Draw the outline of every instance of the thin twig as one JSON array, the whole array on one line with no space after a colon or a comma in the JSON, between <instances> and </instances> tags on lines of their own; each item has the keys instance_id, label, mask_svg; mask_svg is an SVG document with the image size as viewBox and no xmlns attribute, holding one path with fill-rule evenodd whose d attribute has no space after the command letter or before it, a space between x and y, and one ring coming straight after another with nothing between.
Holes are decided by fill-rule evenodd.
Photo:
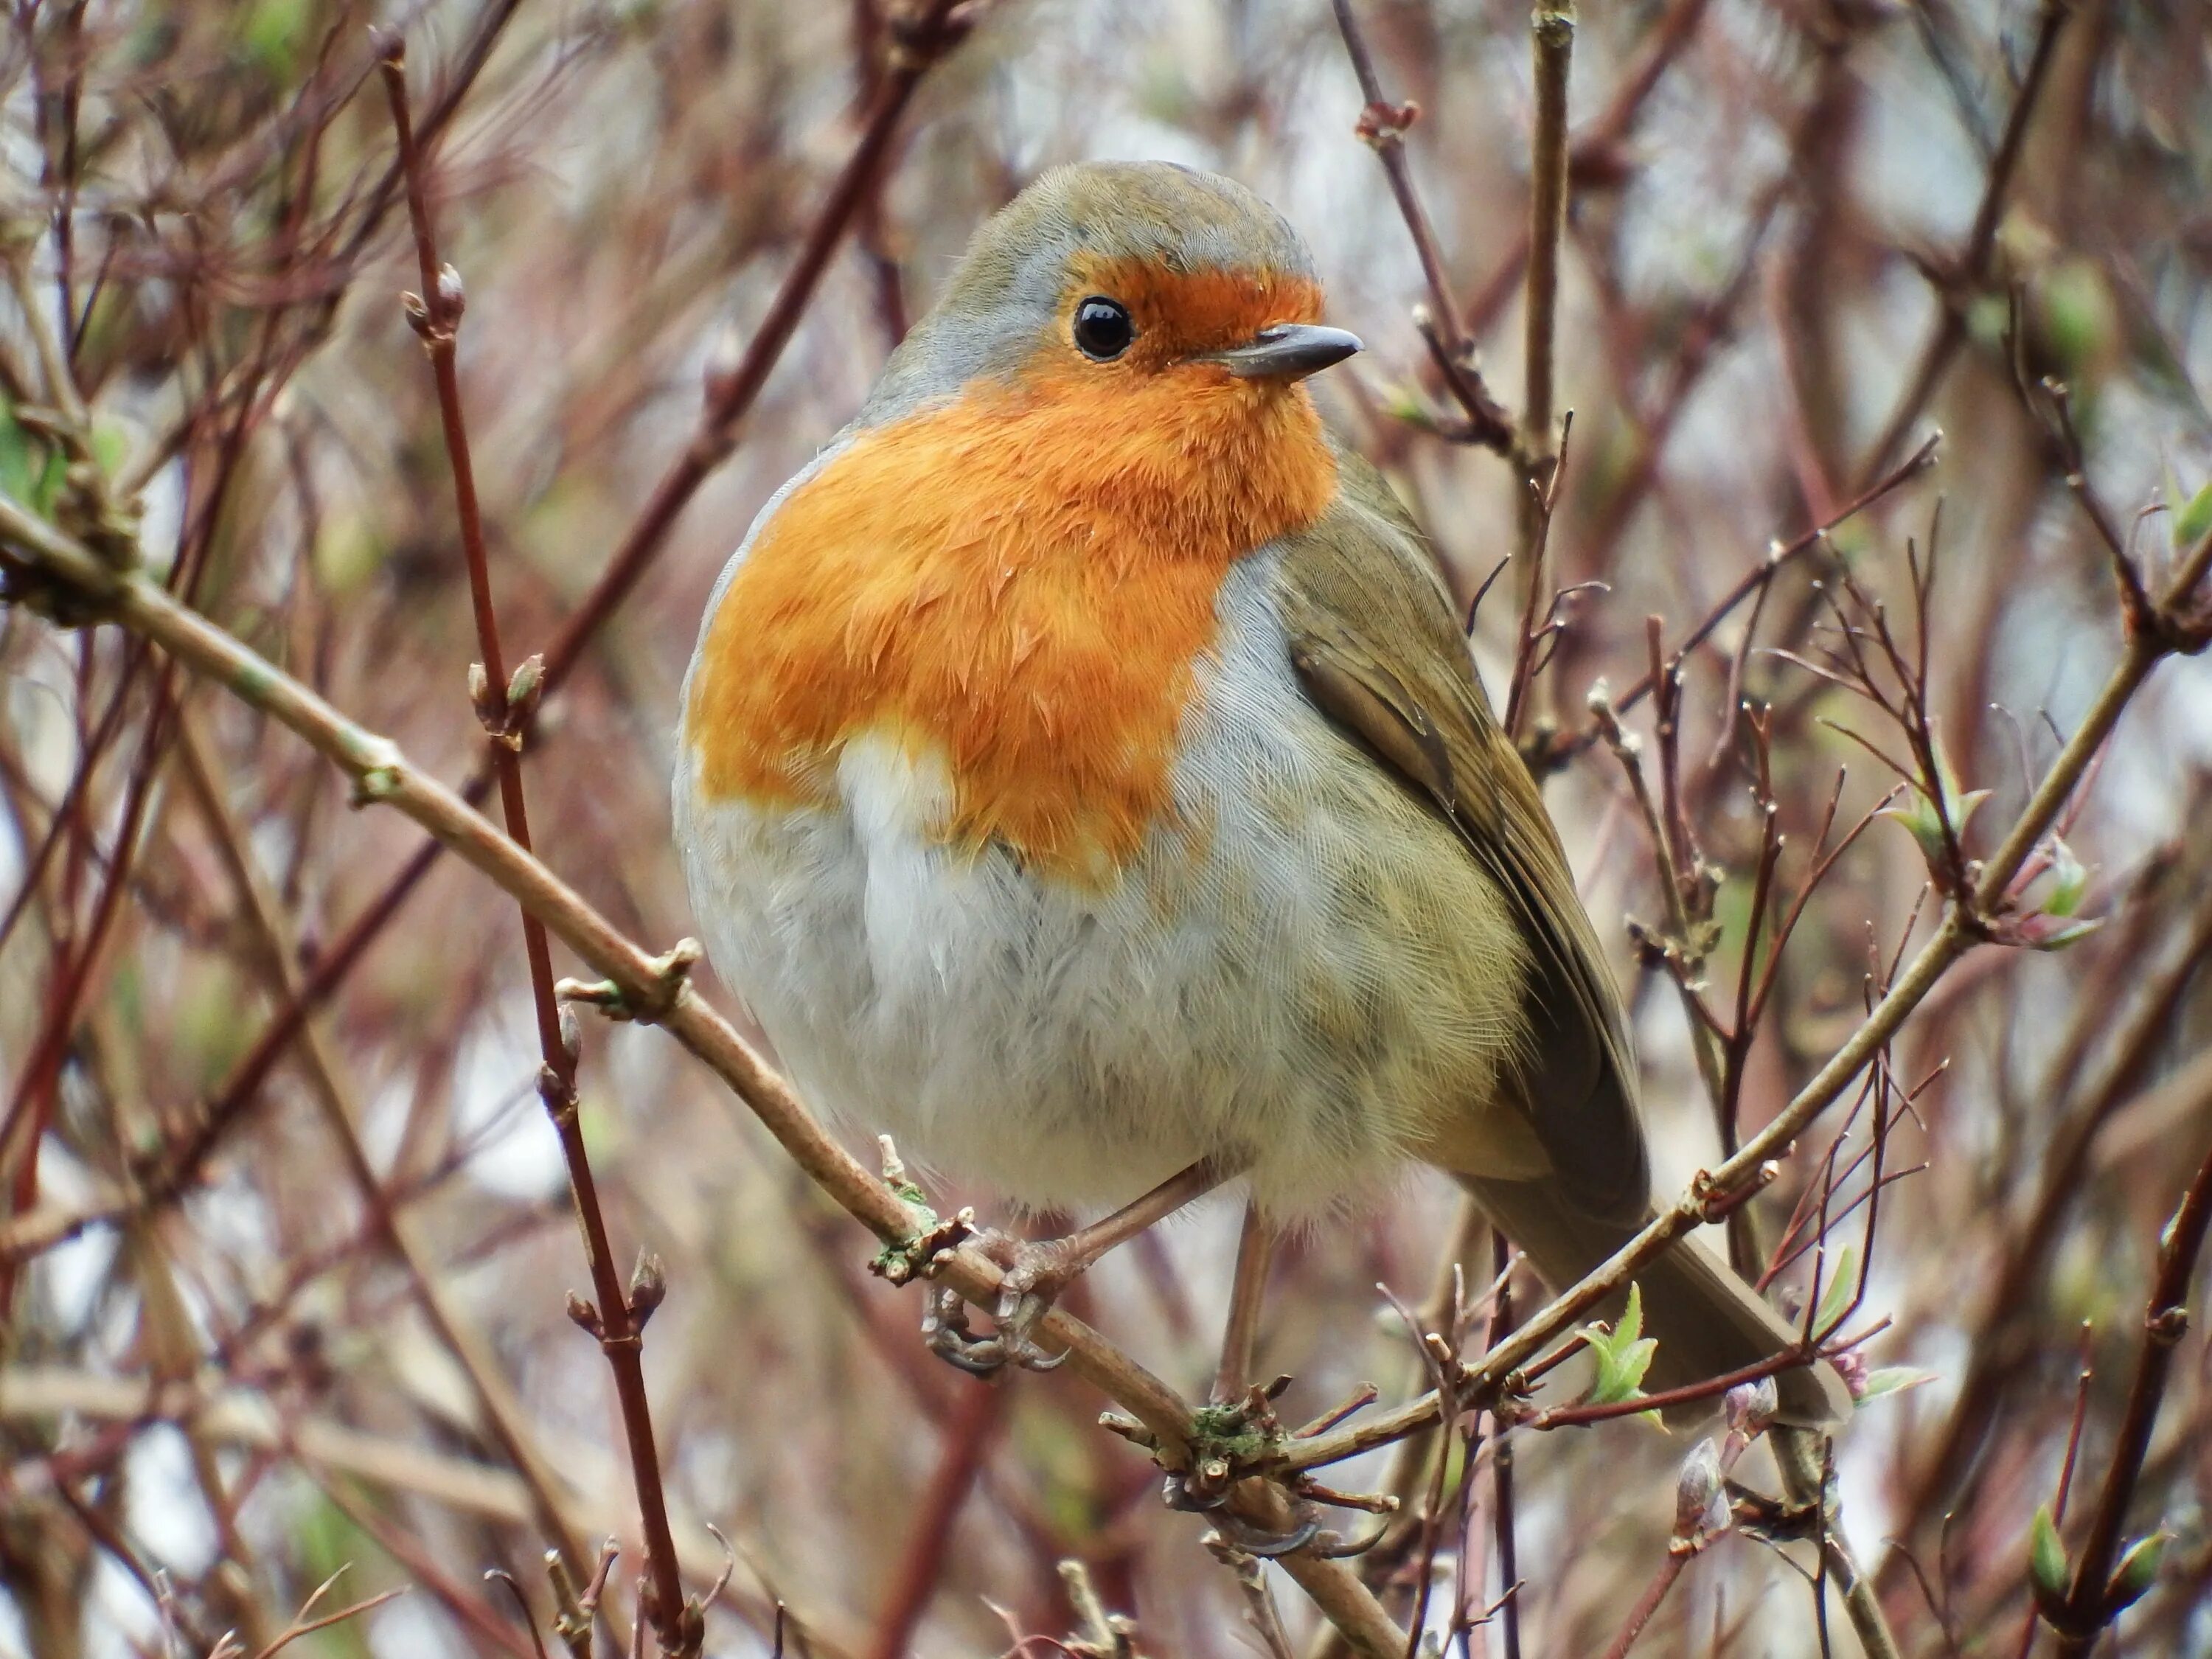
<instances>
[{"instance_id":1,"label":"thin twig","mask_svg":"<svg viewBox=\"0 0 2212 1659\"><path fill-rule=\"evenodd\" d=\"M2070 0L2044 0L2034 48L1989 173L1966 244L1947 277L1941 313L1908 377L1905 392L1869 452L1862 475L1879 471L1900 447L1966 337L1966 307L1974 291L1987 284L2002 210L2033 117L2049 77L2059 35L2075 9Z\"/></svg>"},{"instance_id":2,"label":"thin twig","mask_svg":"<svg viewBox=\"0 0 2212 1659\"><path fill-rule=\"evenodd\" d=\"M1747 600L1765 591L1779 571L1814 548L1823 544L1833 532L1933 465L1942 435L1932 433L1912 454L1866 489L1829 519L1789 542L1771 545L1764 559L1747 571L1672 650L1671 657L1686 658ZM1598 724L1594 719L1583 731L1556 744L1547 759L1555 766L1574 757L1601 738ZM1616 712L1626 712L1654 691L1657 681L1649 672L1612 702Z\"/></svg>"},{"instance_id":3,"label":"thin twig","mask_svg":"<svg viewBox=\"0 0 2212 1659\"><path fill-rule=\"evenodd\" d=\"M1372 56L1349 0L1333 0L1335 18L1360 89L1364 105L1355 131L1377 155L1421 264L1431 310L1416 317L1441 380L1462 409L1466 427L1450 434L1510 457L1515 448L1514 426L1510 416L1490 392L1476 364L1475 345L1455 299L1431 221L1413 181L1402 134L1419 115L1417 105L1393 103L1384 95Z\"/></svg>"},{"instance_id":4,"label":"thin twig","mask_svg":"<svg viewBox=\"0 0 2212 1659\"><path fill-rule=\"evenodd\" d=\"M2130 1598L2112 1576L2123 1540L2123 1533L2179 1344L2188 1326L2187 1301L2191 1279L2212 1221L2212 1151L2208 1152L2162 1235L2157 1267L2145 1316L2143 1342L2131 1380L2113 1452L2063 1605L2045 1607L2045 1616L2057 1632L2060 1659L2083 1659Z\"/></svg>"},{"instance_id":5,"label":"thin twig","mask_svg":"<svg viewBox=\"0 0 2212 1659\"><path fill-rule=\"evenodd\" d=\"M631 1287L622 1281L583 1136L575 1092L577 1045L562 1027L545 924L526 910L522 921L542 1069L540 1090L561 1146L579 1220L595 1298L595 1317L579 1321L598 1338L612 1374L637 1494L651 1593L642 1610L664 1654L694 1659L704 1640L703 1614L684 1597L644 1377L641 1333L662 1291L658 1274L642 1261ZM481 660L473 700L489 742L507 831L518 850L529 855L532 842L515 722L538 696L537 664L526 664L511 683L502 650L458 375L455 336L466 303L459 274L439 261L428 202L424 161L414 140L406 89L404 42L393 34L380 52L380 65L395 129L423 290L407 309L430 359L454 491Z\"/></svg>"},{"instance_id":6,"label":"thin twig","mask_svg":"<svg viewBox=\"0 0 2212 1659\"><path fill-rule=\"evenodd\" d=\"M935 1592L951 1552L957 1520L977 1480L1011 1395L1004 1388L969 1382L945 1431L933 1474L914 1500L908 1541L894 1571L867 1650L873 1659L901 1659L908 1652L912 1636Z\"/></svg>"},{"instance_id":7,"label":"thin twig","mask_svg":"<svg viewBox=\"0 0 2212 1659\"><path fill-rule=\"evenodd\" d=\"M1504 1659L1522 1659L1520 1612L1522 1582L1519 1577L1514 1450L1509 1429L1498 1423L1492 1455L1493 1520L1501 1596ZM1512 1332L1515 1316L1510 1291L1515 1255L1505 1235L1494 1231L1493 1258L1498 1285L1489 1335L1492 1343Z\"/></svg>"},{"instance_id":8,"label":"thin twig","mask_svg":"<svg viewBox=\"0 0 2212 1659\"><path fill-rule=\"evenodd\" d=\"M1529 252L1525 277L1523 396L1515 460L1519 471L1516 580L1524 616L1533 614L1546 582L1561 438L1555 431L1554 387L1560 245L1565 227L1570 183L1567 93L1575 22L1573 0L1543 0L1531 17L1534 100L1529 213ZM1522 726L1540 732L1553 725L1548 684L1532 678L1518 712Z\"/></svg>"}]
</instances>

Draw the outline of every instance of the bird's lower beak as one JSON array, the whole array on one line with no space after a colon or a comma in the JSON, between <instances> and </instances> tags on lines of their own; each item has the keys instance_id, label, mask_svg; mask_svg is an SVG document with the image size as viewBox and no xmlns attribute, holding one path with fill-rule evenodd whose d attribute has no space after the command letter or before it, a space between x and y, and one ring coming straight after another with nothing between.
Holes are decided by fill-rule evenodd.
<instances>
[{"instance_id":1,"label":"bird's lower beak","mask_svg":"<svg viewBox=\"0 0 2212 1659\"><path fill-rule=\"evenodd\" d=\"M1344 330L1312 325L1283 324L1262 329L1251 343L1213 354L1211 358L1240 378L1293 380L1304 378L1340 362L1364 349L1359 337Z\"/></svg>"}]
</instances>

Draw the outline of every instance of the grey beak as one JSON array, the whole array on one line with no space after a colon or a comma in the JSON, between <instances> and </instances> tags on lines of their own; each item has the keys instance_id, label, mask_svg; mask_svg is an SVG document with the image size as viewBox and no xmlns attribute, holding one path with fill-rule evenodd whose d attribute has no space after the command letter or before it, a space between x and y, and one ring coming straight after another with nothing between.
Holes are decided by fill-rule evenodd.
<instances>
[{"instance_id":1,"label":"grey beak","mask_svg":"<svg viewBox=\"0 0 2212 1659\"><path fill-rule=\"evenodd\" d=\"M1282 324L1262 329L1250 343L1214 354L1211 360L1222 364L1240 378L1295 380L1330 367L1364 349L1358 337L1340 329L1304 324Z\"/></svg>"}]
</instances>

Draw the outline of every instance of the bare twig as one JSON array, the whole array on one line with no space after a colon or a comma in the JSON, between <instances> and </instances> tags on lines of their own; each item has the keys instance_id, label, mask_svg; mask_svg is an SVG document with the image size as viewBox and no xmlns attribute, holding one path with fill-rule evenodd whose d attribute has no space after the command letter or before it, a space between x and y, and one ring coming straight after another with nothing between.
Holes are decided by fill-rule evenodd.
<instances>
[{"instance_id":1,"label":"bare twig","mask_svg":"<svg viewBox=\"0 0 2212 1659\"><path fill-rule=\"evenodd\" d=\"M630 1286L623 1285L581 1129L575 1086L578 1051L557 1005L547 930L543 921L526 910L522 921L542 1067L540 1090L562 1149L578 1214L595 1299L593 1317L578 1321L598 1339L612 1373L637 1493L651 1594L642 1611L664 1654L694 1659L704 1638L703 1613L684 1598L644 1378L641 1332L662 1293L658 1268L642 1261ZM526 856L532 844L516 726L539 696L543 665L526 662L510 682L502 651L458 375L455 336L466 303L458 271L440 263L428 204L424 160L415 142L409 112L403 41L395 34L380 52L380 64L395 127L423 291L408 302L408 313L429 356L453 485L481 659L471 698L488 735L507 835Z\"/></svg>"},{"instance_id":2,"label":"bare twig","mask_svg":"<svg viewBox=\"0 0 2212 1659\"><path fill-rule=\"evenodd\" d=\"M1006 1389L977 1383L968 1385L946 1430L933 1474L915 1501L908 1543L896 1570L871 1639L870 1653L876 1659L901 1659L908 1652L912 1636L935 1592L951 1552L959 1515L975 1486L1010 1396Z\"/></svg>"},{"instance_id":3,"label":"bare twig","mask_svg":"<svg viewBox=\"0 0 2212 1659\"><path fill-rule=\"evenodd\" d=\"M1930 434L1913 453L1867 488L1828 520L1789 542L1772 544L1765 558L1748 570L1671 651L1672 657L1686 658L1704 643L1722 623L1747 600L1764 592L1779 571L1812 549L1823 544L1834 531L1932 465L1942 441L1941 433ZM1595 718L1580 733L1561 738L1547 757L1553 764L1565 763L1598 740L1602 732ZM1648 672L1612 702L1615 712L1625 712L1653 693L1656 678Z\"/></svg>"},{"instance_id":4,"label":"bare twig","mask_svg":"<svg viewBox=\"0 0 2212 1659\"><path fill-rule=\"evenodd\" d=\"M1477 366L1474 342L1464 321L1429 217L1412 179L1402 135L1420 113L1416 105L1392 103L1386 96L1350 0L1333 0L1335 18L1361 91L1363 108L1355 131L1378 156L1420 261L1431 310L1416 317L1439 375L1462 411L1466 427L1448 434L1510 456L1515 452L1515 433L1510 417L1490 392Z\"/></svg>"},{"instance_id":5,"label":"bare twig","mask_svg":"<svg viewBox=\"0 0 2212 1659\"><path fill-rule=\"evenodd\" d=\"M2035 46L1992 163L1965 246L1945 277L1942 308L1905 381L1905 390L1865 460L1862 476L1879 471L1903 443L1966 337L1966 303L1975 291L1988 283L2002 215L2030 125L2049 77L2060 34L2075 8L2067 0L2044 0Z\"/></svg>"},{"instance_id":6,"label":"bare twig","mask_svg":"<svg viewBox=\"0 0 2212 1659\"><path fill-rule=\"evenodd\" d=\"M1521 580L1533 586L1538 582L1539 535L1530 494L1546 489L1554 459L1554 347L1557 323L1559 248L1566 221L1569 184L1566 96L1576 20L1572 0L1555 0L1538 7L1531 19L1534 100L1531 161L1530 240L1525 294L1524 391L1519 431L1522 489L1521 548L1525 568Z\"/></svg>"},{"instance_id":7,"label":"bare twig","mask_svg":"<svg viewBox=\"0 0 2212 1659\"><path fill-rule=\"evenodd\" d=\"M2040 1602L2044 1615L2057 1632L2059 1653L2067 1659L2081 1659L2091 1651L2105 1628L2148 1585L2113 1570L2120 1557L2123 1533L2179 1340L2188 1328L2188 1286L2212 1221L2212 1152L2208 1152L2163 1233L2144 1326L2143 1344L2130 1382L2112 1455L2064 1599L2051 1596Z\"/></svg>"}]
</instances>

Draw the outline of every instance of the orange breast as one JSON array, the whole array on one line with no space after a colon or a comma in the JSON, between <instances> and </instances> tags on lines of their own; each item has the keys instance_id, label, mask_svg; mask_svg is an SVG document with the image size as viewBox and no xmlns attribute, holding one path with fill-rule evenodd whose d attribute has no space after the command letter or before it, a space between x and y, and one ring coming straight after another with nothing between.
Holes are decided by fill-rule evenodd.
<instances>
[{"instance_id":1,"label":"orange breast","mask_svg":"<svg viewBox=\"0 0 2212 1659\"><path fill-rule=\"evenodd\" d=\"M826 802L842 745L863 733L883 733L945 768L952 797L938 836L965 848L1001 840L1036 868L1086 885L1103 885L1168 809L1175 740L1199 659L1212 639L1214 596L1234 559L1319 517L1334 490L1336 470L1303 389L1237 380L1206 365L1111 378L1060 364L1019 381L981 383L956 404L864 432L779 508L725 592L702 645L687 716L706 795L763 804Z\"/></svg>"}]
</instances>

